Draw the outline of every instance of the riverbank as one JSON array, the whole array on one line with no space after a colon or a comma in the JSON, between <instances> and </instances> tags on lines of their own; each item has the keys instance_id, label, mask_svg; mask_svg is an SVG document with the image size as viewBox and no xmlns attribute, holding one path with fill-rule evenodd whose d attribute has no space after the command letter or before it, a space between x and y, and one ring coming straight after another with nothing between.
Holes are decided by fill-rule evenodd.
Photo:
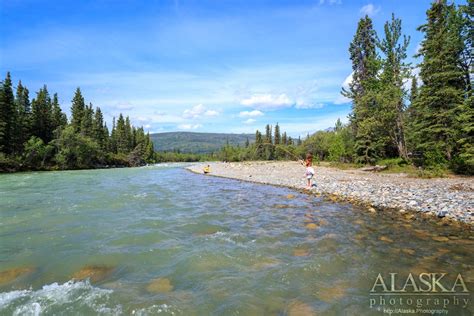
<instances>
[{"instance_id":1,"label":"riverbank","mask_svg":"<svg viewBox=\"0 0 474 316\"><path fill-rule=\"evenodd\" d=\"M412 178L405 174L392 174L368 172L357 169L342 170L333 168L316 166L316 174L314 178L317 187L307 190L309 194L323 195L334 201L342 200L366 206L369 212L375 212L389 209L397 211L403 216L408 218L419 216L434 218L438 218L442 223L447 224L452 221L466 224L474 228L474 177L458 177L427 179ZM304 168L296 162L244 162L240 163L210 163L211 169L211 175L273 185L289 187L299 190L305 189ZM205 164L197 164L186 168L192 172L201 173Z\"/></svg>"}]
</instances>

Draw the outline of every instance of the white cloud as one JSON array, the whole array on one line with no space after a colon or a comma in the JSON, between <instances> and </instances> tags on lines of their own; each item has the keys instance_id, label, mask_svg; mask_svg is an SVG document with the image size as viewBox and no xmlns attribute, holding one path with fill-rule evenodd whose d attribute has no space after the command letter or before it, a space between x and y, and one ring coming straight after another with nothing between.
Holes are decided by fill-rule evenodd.
<instances>
[{"instance_id":1,"label":"white cloud","mask_svg":"<svg viewBox=\"0 0 474 316\"><path fill-rule=\"evenodd\" d=\"M324 104L322 103L315 103L309 102L305 100L297 100L295 104L295 108L298 109L316 109L324 107Z\"/></svg>"},{"instance_id":2,"label":"white cloud","mask_svg":"<svg viewBox=\"0 0 474 316\"><path fill-rule=\"evenodd\" d=\"M334 104L345 104L351 102L351 99L350 99L346 97L341 94L338 96L335 101L334 99ZM343 88L346 90L350 89L349 88L349 84L352 82L353 78L353 72L347 76L342 84L342 88Z\"/></svg>"},{"instance_id":3,"label":"white cloud","mask_svg":"<svg viewBox=\"0 0 474 316\"><path fill-rule=\"evenodd\" d=\"M183 113L183 118L194 119L199 118L203 116L212 117L218 116L219 112L214 110L210 110L206 109L206 107L201 104L198 104L190 109L186 109Z\"/></svg>"},{"instance_id":4,"label":"white cloud","mask_svg":"<svg viewBox=\"0 0 474 316\"><path fill-rule=\"evenodd\" d=\"M200 124L181 124L179 125L178 126L179 129L188 130L192 130L197 129L203 126Z\"/></svg>"},{"instance_id":5,"label":"white cloud","mask_svg":"<svg viewBox=\"0 0 474 316\"><path fill-rule=\"evenodd\" d=\"M241 117L254 117L263 116L264 114L264 113L258 110L255 110L251 111L244 111L240 112L238 116Z\"/></svg>"},{"instance_id":6,"label":"white cloud","mask_svg":"<svg viewBox=\"0 0 474 316\"><path fill-rule=\"evenodd\" d=\"M359 12L364 15L373 16L375 16L381 9L381 7L380 6L376 7L372 4L367 4L361 8Z\"/></svg>"},{"instance_id":7,"label":"white cloud","mask_svg":"<svg viewBox=\"0 0 474 316\"><path fill-rule=\"evenodd\" d=\"M251 118L248 119L242 122L244 124L251 124L255 122L256 122L256 120Z\"/></svg>"},{"instance_id":8,"label":"white cloud","mask_svg":"<svg viewBox=\"0 0 474 316\"><path fill-rule=\"evenodd\" d=\"M140 124L139 125L155 123L180 123L185 121L183 118L177 115L173 115L162 113L158 113L160 114L144 114L137 116L135 116L131 117L132 121L138 122Z\"/></svg>"},{"instance_id":9,"label":"white cloud","mask_svg":"<svg viewBox=\"0 0 474 316\"><path fill-rule=\"evenodd\" d=\"M295 103L284 93L279 95L265 94L252 95L251 97L241 100L241 105L252 107L259 110L274 110L291 107Z\"/></svg>"}]
</instances>

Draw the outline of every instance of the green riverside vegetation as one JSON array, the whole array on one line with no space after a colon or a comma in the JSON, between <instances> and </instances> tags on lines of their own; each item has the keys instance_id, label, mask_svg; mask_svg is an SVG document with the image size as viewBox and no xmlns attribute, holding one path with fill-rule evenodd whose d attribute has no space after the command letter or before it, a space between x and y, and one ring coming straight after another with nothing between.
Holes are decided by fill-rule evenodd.
<instances>
[{"instance_id":1,"label":"green riverside vegetation","mask_svg":"<svg viewBox=\"0 0 474 316\"><path fill-rule=\"evenodd\" d=\"M137 166L155 162L160 157L156 156L150 136L144 132L143 127L137 128L132 126L128 117L124 118L121 113L114 123L110 134L99 107L93 108L92 104L86 105L80 89L76 90L72 103L71 111L72 115L69 124L65 114L60 109L57 93L51 98L46 86L39 90L36 97L30 102L28 89L19 82L14 97L10 72L1 84L0 89L0 171L41 170L72 169L97 168L111 166Z\"/></svg>"},{"instance_id":2,"label":"green riverside vegetation","mask_svg":"<svg viewBox=\"0 0 474 316\"><path fill-rule=\"evenodd\" d=\"M279 124L275 126L274 137L272 127L267 125L264 137L258 130L255 136L255 142L244 147L225 146L220 153L220 159L232 161L259 159L265 160L303 158L305 152L312 152L318 159L340 163L369 164L385 164L396 168L406 165L420 167L421 176L441 175L448 169L461 174L474 174L474 118L473 73L474 1L470 0L464 5L449 4L444 0L434 1L427 12L427 22L417 29L425 34L417 56L421 58L418 80L414 75L414 67L406 62L407 50L410 38L402 34L402 21L394 16L384 24L384 31L381 37L375 32L372 21L367 15L359 21L355 35L349 47L350 58L352 62L352 82L340 93L353 101L348 125L343 125L338 119L333 130L317 132L303 140L295 142L280 132ZM411 84L411 88L408 92L405 86Z\"/></svg>"}]
</instances>

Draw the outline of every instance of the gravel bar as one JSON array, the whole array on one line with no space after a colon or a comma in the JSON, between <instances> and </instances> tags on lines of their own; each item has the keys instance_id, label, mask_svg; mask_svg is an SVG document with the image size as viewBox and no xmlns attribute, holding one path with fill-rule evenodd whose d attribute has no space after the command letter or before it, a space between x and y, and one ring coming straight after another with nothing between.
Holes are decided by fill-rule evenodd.
<instances>
[{"instance_id":1,"label":"gravel bar","mask_svg":"<svg viewBox=\"0 0 474 316\"><path fill-rule=\"evenodd\" d=\"M379 173L363 171L356 169L343 170L329 167L315 166L316 173L314 179L316 186L307 193L327 195L332 201L345 200L359 204L363 203L372 208L397 210L406 217L409 213L417 212L447 220L461 222L474 227L474 177L455 177L428 179L413 178L401 173ZM289 187L300 190L305 189L306 183L304 176L305 168L297 162L275 162L260 161L256 162L226 163L210 163L211 171L210 175L259 183ZM196 173L203 173L203 168L207 163L190 165L187 169Z\"/></svg>"}]
</instances>

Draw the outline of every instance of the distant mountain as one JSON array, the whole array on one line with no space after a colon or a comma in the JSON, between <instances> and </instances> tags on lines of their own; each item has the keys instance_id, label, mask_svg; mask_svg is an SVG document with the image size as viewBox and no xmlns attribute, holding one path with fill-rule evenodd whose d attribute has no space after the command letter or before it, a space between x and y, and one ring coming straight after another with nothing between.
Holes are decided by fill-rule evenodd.
<instances>
[{"instance_id":1,"label":"distant mountain","mask_svg":"<svg viewBox=\"0 0 474 316\"><path fill-rule=\"evenodd\" d=\"M166 133L156 133L150 135L156 151L174 151L178 150L184 153L211 153L219 150L225 145L227 141L232 145L239 145L244 146L247 139L248 138L250 142L253 142L255 136L252 134L236 134L214 133L179 132L168 132Z\"/></svg>"}]
</instances>

